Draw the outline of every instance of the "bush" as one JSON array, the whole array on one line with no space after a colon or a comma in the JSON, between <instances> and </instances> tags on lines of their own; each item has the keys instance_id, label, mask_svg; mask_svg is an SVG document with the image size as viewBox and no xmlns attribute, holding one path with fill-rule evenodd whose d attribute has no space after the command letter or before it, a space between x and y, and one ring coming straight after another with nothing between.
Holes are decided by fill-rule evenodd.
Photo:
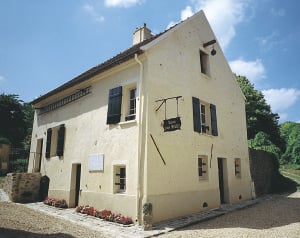
<instances>
[{"instance_id":1,"label":"bush","mask_svg":"<svg viewBox=\"0 0 300 238\"><path fill-rule=\"evenodd\" d=\"M49 198L49 197L47 198L42 202L47 205L56 207L61 208L68 208L68 206L65 199L61 199Z\"/></svg>"},{"instance_id":2,"label":"bush","mask_svg":"<svg viewBox=\"0 0 300 238\"><path fill-rule=\"evenodd\" d=\"M89 215L94 216L107 221L114 222L125 225L128 225L133 223L132 218L130 217L125 216L119 213L112 213L111 211L106 209L102 210L98 210L93 207L89 206L90 205L86 205L84 206L77 206L75 211L80 213Z\"/></svg>"}]
</instances>

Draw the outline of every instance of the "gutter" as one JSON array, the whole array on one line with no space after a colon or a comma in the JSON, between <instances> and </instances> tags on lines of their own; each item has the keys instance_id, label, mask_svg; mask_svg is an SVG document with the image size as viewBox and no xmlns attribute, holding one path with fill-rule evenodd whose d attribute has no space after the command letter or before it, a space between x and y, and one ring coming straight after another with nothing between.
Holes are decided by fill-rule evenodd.
<instances>
[{"instance_id":1,"label":"gutter","mask_svg":"<svg viewBox=\"0 0 300 238\"><path fill-rule=\"evenodd\" d=\"M137 63L139 64L140 68L140 75L138 81L138 93L139 107L138 126L139 130L138 135L138 149L137 168L138 166L137 173L137 189L136 210L136 220L140 225L142 221L140 214L141 202L141 190L142 178L141 167L142 149L142 144L143 146L142 139L142 134L143 136L142 127L142 115L143 103L141 98L141 94L143 77L143 65L141 61L138 58L137 54L135 54L134 57Z\"/></svg>"}]
</instances>

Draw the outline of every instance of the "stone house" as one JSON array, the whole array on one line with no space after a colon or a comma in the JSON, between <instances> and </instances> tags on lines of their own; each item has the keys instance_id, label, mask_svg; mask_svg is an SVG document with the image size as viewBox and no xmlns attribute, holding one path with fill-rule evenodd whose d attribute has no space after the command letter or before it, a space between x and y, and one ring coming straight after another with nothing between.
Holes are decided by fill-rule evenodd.
<instances>
[{"instance_id":1,"label":"stone house","mask_svg":"<svg viewBox=\"0 0 300 238\"><path fill-rule=\"evenodd\" d=\"M168 219L218 207L223 203L232 203L252 198L252 183L250 175L247 143L245 109L245 99L226 60L204 13L200 12L162 33L153 36L145 24L133 33L133 46L101 64L94 67L46 94L34 100L35 114L31 146L31 156L27 172L40 172L50 178L49 196L66 199L70 207L89 204L99 209L104 208L130 216L139 224L146 220L142 209L147 207L153 223Z\"/></svg>"}]
</instances>

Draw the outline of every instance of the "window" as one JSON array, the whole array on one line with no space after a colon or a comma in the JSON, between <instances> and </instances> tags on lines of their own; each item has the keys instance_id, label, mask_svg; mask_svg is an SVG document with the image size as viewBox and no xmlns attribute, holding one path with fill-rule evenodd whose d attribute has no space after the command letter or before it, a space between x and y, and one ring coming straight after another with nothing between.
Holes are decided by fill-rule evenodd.
<instances>
[{"instance_id":1,"label":"window","mask_svg":"<svg viewBox=\"0 0 300 238\"><path fill-rule=\"evenodd\" d=\"M130 120L134 120L136 116L136 88L134 88L129 90L129 106L128 111L127 115L128 114L125 118L126 121Z\"/></svg>"},{"instance_id":2,"label":"window","mask_svg":"<svg viewBox=\"0 0 300 238\"><path fill-rule=\"evenodd\" d=\"M204 104L200 104L200 119L201 131L204 133L206 133L206 129L210 129L206 127L209 127L206 124L206 114L205 110L206 106Z\"/></svg>"},{"instance_id":3,"label":"window","mask_svg":"<svg viewBox=\"0 0 300 238\"><path fill-rule=\"evenodd\" d=\"M64 150L65 130L65 126L66 125L62 124L60 126L52 128L49 128L47 131L46 152L45 154L46 158L49 158L53 156L63 156Z\"/></svg>"},{"instance_id":4,"label":"window","mask_svg":"<svg viewBox=\"0 0 300 238\"><path fill-rule=\"evenodd\" d=\"M241 177L241 160L238 158L236 158L234 162L235 170L235 176L239 178Z\"/></svg>"},{"instance_id":5,"label":"window","mask_svg":"<svg viewBox=\"0 0 300 238\"><path fill-rule=\"evenodd\" d=\"M128 85L130 86L126 86L122 87L122 86L111 89L109 91L108 112L107 115L107 124L116 124L122 121L127 121L134 120L136 117L136 86L134 85Z\"/></svg>"},{"instance_id":6,"label":"window","mask_svg":"<svg viewBox=\"0 0 300 238\"><path fill-rule=\"evenodd\" d=\"M117 193L124 193L126 190L126 167L123 165L119 166L115 166L114 169L115 179L114 188L114 192Z\"/></svg>"},{"instance_id":7,"label":"window","mask_svg":"<svg viewBox=\"0 0 300 238\"><path fill-rule=\"evenodd\" d=\"M208 179L207 166L207 156L198 156L198 173L199 179Z\"/></svg>"},{"instance_id":8,"label":"window","mask_svg":"<svg viewBox=\"0 0 300 238\"><path fill-rule=\"evenodd\" d=\"M197 98L193 97L192 99L193 113L194 131L205 134L216 136L218 135L217 123L216 110L216 106L212 104L210 104Z\"/></svg>"},{"instance_id":9,"label":"window","mask_svg":"<svg viewBox=\"0 0 300 238\"><path fill-rule=\"evenodd\" d=\"M201 50L199 51L200 57L200 63L201 73L205 74L209 76L209 55L203 51Z\"/></svg>"}]
</instances>

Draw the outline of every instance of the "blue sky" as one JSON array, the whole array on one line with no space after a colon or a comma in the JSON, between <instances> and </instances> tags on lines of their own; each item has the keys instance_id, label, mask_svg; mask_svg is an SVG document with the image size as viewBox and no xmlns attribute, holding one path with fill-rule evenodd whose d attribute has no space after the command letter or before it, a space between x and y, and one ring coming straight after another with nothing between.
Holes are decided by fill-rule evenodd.
<instances>
[{"instance_id":1,"label":"blue sky","mask_svg":"<svg viewBox=\"0 0 300 238\"><path fill-rule=\"evenodd\" d=\"M233 71L239 75L245 75L254 84L255 88L263 92L267 101L271 106L272 110L280 115L280 123L288 120L300 122L300 84L299 76L300 62L299 58L300 52L299 40L300 36L300 19L299 15L300 1L296 0L283 1L279 0L132 0L78 0L74 1L48 0L30 0L26 1L14 0L0 0L0 93L11 94L17 94L21 100L28 102L66 82L92 67L101 63L132 45L132 34L136 27L140 27L145 22L155 35L182 20L203 9L213 29L229 63Z\"/></svg>"}]
</instances>

